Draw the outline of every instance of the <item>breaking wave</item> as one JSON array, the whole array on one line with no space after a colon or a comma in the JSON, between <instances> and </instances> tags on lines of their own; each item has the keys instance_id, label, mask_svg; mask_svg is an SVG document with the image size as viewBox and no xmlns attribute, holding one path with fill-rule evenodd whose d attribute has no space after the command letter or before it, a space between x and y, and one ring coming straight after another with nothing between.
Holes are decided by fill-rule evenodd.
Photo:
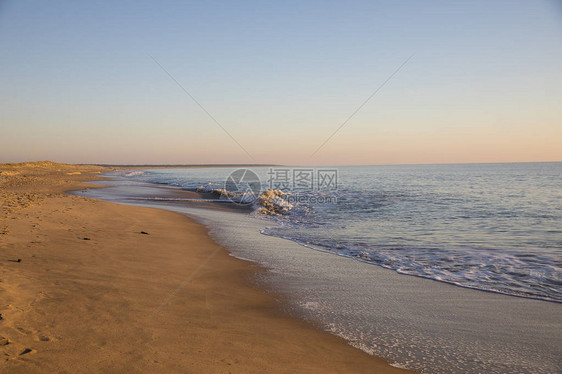
<instances>
[{"instance_id":1,"label":"breaking wave","mask_svg":"<svg viewBox=\"0 0 562 374\"><path fill-rule=\"evenodd\" d=\"M139 176L145 174L145 171L128 171L130 172L125 172L124 171L123 176L128 177L134 177Z\"/></svg>"}]
</instances>

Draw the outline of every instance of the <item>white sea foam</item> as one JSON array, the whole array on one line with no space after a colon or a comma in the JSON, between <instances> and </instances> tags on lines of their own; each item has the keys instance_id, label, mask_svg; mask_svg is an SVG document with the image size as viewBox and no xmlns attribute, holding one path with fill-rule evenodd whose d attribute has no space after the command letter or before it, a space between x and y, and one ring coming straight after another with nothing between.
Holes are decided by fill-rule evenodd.
<instances>
[{"instance_id":1,"label":"white sea foam","mask_svg":"<svg viewBox=\"0 0 562 374\"><path fill-rule=\"evenodd\" d=\"M126 177L134 177L139 176L145 174L145 171L137 171L139 170L135 171L125 172L123 175Z\"/></svg>"},{"instance_id":2,"label":"white sea foam","mask_svg":"<svg viewBox=\"0 0 562 374\"><path fill-rule=\"evenodd\" d=\"M270 215L288 214L290 210L294 208L294 205L286 201L286 195L283 191L277 190L266 190L253 202L257 214Z\"/></svg>"}]
</instances>

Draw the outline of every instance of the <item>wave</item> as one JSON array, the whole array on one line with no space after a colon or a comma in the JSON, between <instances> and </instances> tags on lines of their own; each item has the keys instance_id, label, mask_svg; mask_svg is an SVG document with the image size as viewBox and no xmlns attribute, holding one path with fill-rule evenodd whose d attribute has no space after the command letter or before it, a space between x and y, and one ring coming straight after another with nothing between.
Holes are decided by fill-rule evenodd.
<instances>
[{"instance_id":1,"label":"wave","mask_svg":"<svg viewBox=\"0 0 562 374\"><path fill-rule=\"evenodd\" d=\"M255 214L272 215L285 215L290 213L290 212L295 206L287 201L287 194L282 191L278 190L266 190L255 200L253 204L255 208Z\"/></svg>"},{"instance_id":2,"label":"wave","mask_svg":"<svg viewBox=\"0 0 562 374\"><path fill-rule=\"evenodd\" d=\"M223 188L213 188L214 184L210 184L206 186L200 186L195 189L196 192L204 193L208 193L212 195L217 199L221 201L228 201L239 204L249 204L255 199L255 195L253 193L249 192L240 193L236 192L230 192Z\"/></svg>"},{"instance_id":3,"label":"wave","mask_svg":"<svg viewBox=\"0 0 562 374\"><path fill-rule=\"evenodd\" d=\"M126 177L132 177L139 176L145 174L145 171L130 171L128 172L124 172L122 175Z\"/></svg>"},{"instance_id":4,"label":"wave","mask_svg":"<svg viewBox=\"0 0 562 374\"><path fill-rule=\"evenodd\" d=\"M194 191L205 193L209 193L221 200L229 200L235 203L242 204L250 204L254 209L254 213L256 214L272 216L277 215L287 215L294 207L294 205L288 202L287 199L288 194L280 190L274 190L270 189L262 192L256 197L256 195L250 192L234 192L228 191L223 188L216 188L216 183L207 183L209 184L198 186Z\"/></svg>"}]
</instances>

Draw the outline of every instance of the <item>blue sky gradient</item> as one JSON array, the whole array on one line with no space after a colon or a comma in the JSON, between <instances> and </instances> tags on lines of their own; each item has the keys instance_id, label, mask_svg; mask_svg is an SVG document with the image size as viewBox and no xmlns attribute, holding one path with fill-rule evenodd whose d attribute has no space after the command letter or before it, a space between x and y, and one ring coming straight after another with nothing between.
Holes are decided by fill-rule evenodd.
<instances>
[{"instance_id":1,"label":"blue sky gradient","mask_svg":"<svg viewBox=\"0 0 562 374\"><path fill-rule=\"evenodd\" d=\"M45 159L68 162L141 163L213 163L253 161L149 58L152 54L254 157L254 161L295 164L363 164L538 161L562 161L562 7L555 1L398 1L170 2L122 1L118 2L32 1L1 1L0 6L0 124L0 162ZM312 152L412 53L415 57L313 158Z\"/></svg>"}]
</instances>

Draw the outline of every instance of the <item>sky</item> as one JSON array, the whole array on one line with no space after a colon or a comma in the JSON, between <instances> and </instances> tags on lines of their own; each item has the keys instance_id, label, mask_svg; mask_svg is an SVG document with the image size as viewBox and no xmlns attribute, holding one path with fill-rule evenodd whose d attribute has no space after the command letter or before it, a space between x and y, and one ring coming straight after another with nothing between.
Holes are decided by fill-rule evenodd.
<instances>
[{"instance_id":1,"label":"sky","mask_svg":"<svg viewBox=\"0 0 562 374\"><path fill-rule=\"evenodd\" d=\"M562 2L556 0L394 1L95 1L0 1L0 162L51 160L60 162L128 164L265 163L304 165L326 165L562 161ZM316 152L339 127L338 132Z\"/></svg>"}]
</instances>

